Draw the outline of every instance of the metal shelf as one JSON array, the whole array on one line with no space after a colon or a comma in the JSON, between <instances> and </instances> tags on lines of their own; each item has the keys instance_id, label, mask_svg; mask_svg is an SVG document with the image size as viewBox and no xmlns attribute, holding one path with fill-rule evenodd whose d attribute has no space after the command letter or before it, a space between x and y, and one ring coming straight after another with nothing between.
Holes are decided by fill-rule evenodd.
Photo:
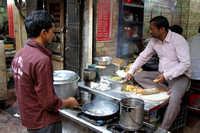
<instances>
[{"instance_id":1,"label":"metal shelf","mask_svg":"<svg viewBox=\"0 0 200 133\"><path fill-rule=\"evenodd\" d=\"M121 55L122 51L121 45L125 42L130 43L134 42L134 41L136 42L132 44L138 43L136 44L138 44L139 51L142 51L142 31L143 27L144 13L144 5L139 5L127 3L124 3L123 0L119 0L119 11L118 26L119 24L118 31L117 49L117 58L125 58L125 57ZM136 25L138 25L138 37L123 37L124 33L123 28L127 25L132 28ZM128 11L134 15L137 15L139 21L125 21L124 18L124 11ZM127 35L130 36L134 36L132 35ZM126 58L129 58L127 55ZM132 34L131 32L130 34Z\"/></svg>"},{"instance_id":2,"label":"metal shelf","mask_svg":"<svg viewBox=\"0 0 200 133\"><path fill-rule=\"evenodd\" d=\"M122 4L125 6L140 8L144 8L144 6L142 5L138 5L126 3Z\"/></svg>"},{"instance_id":3,"label":"metal shelf","mask_svg":"<svg viewBox=\"0 0 200 133\"><path fill-rule=\"evenodd\" d=\"M122 23L127 24L143 24L143 22L141 21L122 21Z\"/></svg>"},{"instance_id":4,"label":"metal shelf","mask_svg":"<svg viewBox=\"0 0 200 133\"><path fill-rule=\"evenodd\" d=\"M200 114L200 109L195 108L190 106L187 106L187 109L190 111L195 112Z\"/></svg>"},{"instance_id":5,"label":"metal shelf","mask_svg":"<svg viewBox=\"0 0 200 133\"><path fill-rule=\"evenodd\" d=\"M190 87L191 90L195 90L200 91L200 88L198 88Z\"/></svg>"},{"instance_id":6,"label":"metal shelf","mask_svg":"<svg viewBox=\"0 0 200 133\"><path fill-rule=\"evenodd\" d=\"M144 38L140 37L135 37L131 38L123 38L120 40L126 40L133 41L142 40Z\"/></svg>"}]
</instances>

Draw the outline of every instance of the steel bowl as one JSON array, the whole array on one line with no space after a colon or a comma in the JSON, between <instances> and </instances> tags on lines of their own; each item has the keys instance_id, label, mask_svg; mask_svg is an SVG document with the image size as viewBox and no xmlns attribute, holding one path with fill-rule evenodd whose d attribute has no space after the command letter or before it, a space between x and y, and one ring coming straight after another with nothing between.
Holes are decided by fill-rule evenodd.
<instances>
[{"instance_id":1,"label":"steel bowl","mask_svg":"<svg viewBox=\"0 0 200 133\"><path fill-rule=\"evenodd\" d=\"M111 57L105 56L101 56L103 57L96 57L94 58L95 64L100 65L110 65L112 61L113 58Z\"/></svg>"}]
</instances>

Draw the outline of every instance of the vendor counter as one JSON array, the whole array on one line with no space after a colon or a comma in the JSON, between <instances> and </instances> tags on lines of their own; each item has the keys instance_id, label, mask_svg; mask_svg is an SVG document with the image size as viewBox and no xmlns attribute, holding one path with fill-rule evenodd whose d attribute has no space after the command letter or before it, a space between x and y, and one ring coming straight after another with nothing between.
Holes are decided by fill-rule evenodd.
<instances>
[{"instance_id":1,"label":"vendor counter","mask_svg":"<svg viewBox=\"0 0 200 133\"><path fill-rule=\"evenodd\" d=\"M109 124L111 123L108 123L104 125L101 126L95 125L88 121L79 117L79 115L81 112L80 110L62 109L61 108L60 113L62 117L63 131L63 133L67 132L80 133L92 133L96 132L101 133L112 133L112 131L108 130ZM79 82L78 84L79 96L85 100L82 101L88 102L94 98L100 97L105 99L106 100L111 100L117 103L119 103L120 100L124 98L131 97L135 98L135 96L131 94L117 90L113 89L105 91L96 90L91 88L84 85L84 82ZM145 101L145 104L144 109L147 116L148 117L149 117L149 113L168 104L168 101L156 102ZM166 133L169 132L161 128L157 127L155 133ZM87 96L81 96L83 92L89 93L88 94ZM151 125L145 122L144 121L145 125Z\"/></svg>"},{"instance_id":2,"label":"vendor counter","mask_svg":"<svg viewBox=\"0 0 200 133\"><path fill-rule=\"evenodd\" d=\"M104 91L93 89L89 87L84 85L84 82L79 82L78 84L78 88L80 91L84 91L90 93L90 94L94 94L96 96L103 96L104 98L108 98L113 100L117 102L119 102L121 99L129 97L134 98L139 98L134 95L127 92L123 92L119 89L116 86L115 90L113 87L111 90ZM145 104L144 106L145 116L146 121L149 122L150 117L150 113L156 110L157 110L162 107L167 105L168 104L168 100L162 101L150 101L144 100Z\"/></svg>"},{"instance_id":3,"label":"vendor counter","mask_svg":"<svg viewBox=\"0 0 200 133\"><path fill-rule=\"evenodd\" d=\"M62 117L62 125L63 129L62 132L65 133L73 132L74 133L96 133L94 132L101 133L112 133L111 131L107 130L107 126L108 126L107 124L103 126L98 126L94 125L89 122L78 117L77 116L79 112L80 114L80 111L68 109L62 109L61 108L60 113ZM156 131L153 133L167 133L169 132L163 129L158 127Z\"/></svg>"}]
</instances>

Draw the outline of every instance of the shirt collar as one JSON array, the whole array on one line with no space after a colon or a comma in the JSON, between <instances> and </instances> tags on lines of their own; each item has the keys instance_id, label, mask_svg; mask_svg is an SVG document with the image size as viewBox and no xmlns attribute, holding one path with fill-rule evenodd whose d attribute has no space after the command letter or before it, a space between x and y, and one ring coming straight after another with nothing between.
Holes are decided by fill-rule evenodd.
<instances>
[{"instance_id":1,"label":"shirt collar","mask_svg":"<svg viewBox=\"0 0 200 133\"><path fill-rule=\"evenodd\" d=\"M167 35L164 40L164 42L167 41L165 42L170 42L172 36L172 32L169 28ZM156 38L152 38L156 43L159 42L163 43L162 42L161 40Z\"/></svg>"},{"instance_id":2,"label":"shirt collar","mask_svg":"<svg viewBox=\"0 0 200 133\"><path fill-rule=\"evenodd\" d=\"M168 36L166 36L164 41L169 42L170 42L170 41L172 37L172 32L169 28L167 35Z\"/></svg>"},{"instance_id":3,"label":"shirt collar","mask_svg":"<svg viewBox=\"0 0 200 133\"><path fill-rule=\"evenodd\" d=\"M28 45L32 47L34 47L38 49L43 53L48 56L51 57L52 54L49 50L39 43L38 42L31 39L28 39L27 42Z\"/></svg>"}]
</instances>

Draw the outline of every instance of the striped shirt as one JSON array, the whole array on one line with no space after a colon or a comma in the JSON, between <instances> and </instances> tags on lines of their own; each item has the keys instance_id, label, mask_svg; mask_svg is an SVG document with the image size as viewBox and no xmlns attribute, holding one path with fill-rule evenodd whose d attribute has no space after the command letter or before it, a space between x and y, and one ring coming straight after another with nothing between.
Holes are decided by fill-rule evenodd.
<instances>
[{"instance_id":1,"label":"striped shirt","mask_svg":"<svg viewBox=\"0 0 200 133\"><path fill-rule=\"evenodd\" d=\"M143 66L151 57L153 55L154 55L156 52L159 58L159 67L158 71L162 73L163 73L164 76L166 80L171 80L183 74L188 75L186 76L191 77L190 64L190 58L189 47L187 41L180 35L176 33L169 30L167 35L163 42L161 40L154 38L152 38L145 49L140 54L132 66L130 66L130 69L128 73L132 74L137 70Z\"/></svg>"}]
</instances>

